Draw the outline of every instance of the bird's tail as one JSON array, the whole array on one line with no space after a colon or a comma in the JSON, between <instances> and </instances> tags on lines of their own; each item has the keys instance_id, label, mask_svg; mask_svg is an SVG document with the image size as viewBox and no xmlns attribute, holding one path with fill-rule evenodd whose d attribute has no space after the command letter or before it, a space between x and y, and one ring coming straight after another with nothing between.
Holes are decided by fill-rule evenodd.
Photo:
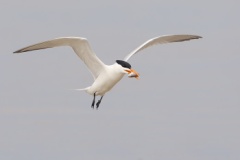
<instances>
[{"instance_id":1,"label":"bird's tail","mask_svg":"<svg viewBox=\"0 0 240 160\"><path fill-rule=\"evenodd\" d=\"M87 88L77 89L69 89L71 90L82 91L86 91L91 87L85 87Z\"/></svg>"}]
</instances>

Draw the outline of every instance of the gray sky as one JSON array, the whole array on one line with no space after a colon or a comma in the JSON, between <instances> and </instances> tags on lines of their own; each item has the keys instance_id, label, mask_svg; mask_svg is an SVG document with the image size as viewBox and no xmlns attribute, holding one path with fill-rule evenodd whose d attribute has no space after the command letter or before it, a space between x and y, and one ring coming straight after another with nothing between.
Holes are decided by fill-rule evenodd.
<instances>
[{"instance_id":1,"label":"gray sky","mask_svg":"<svg viewBox=\"0 0 240 160\"><path fill-rule=\"evenodd\" d=\"M240 33L239 8L240 2L233 0L212 1L206 0L199 1L181 0L150 0L142 2L136 0L116 2L107 0L99 1L90 1L70 0L66 1L52 0L33 1L29 0L1 0L0 5L0 41L1 45L0 60L0 130L0 159L7 160L100 160L203 160L233 160L240 159L240 87L239 83L240 53L239 41ZM96 54L107 64L112 64L116 59L120 59L147 40L154 37L168 34L199 34L203 39L157 46L143 51L129 60L133 68L140 73L140 80L130 79L126 77L109 93L104 97L99 110L92 110L90 106L93 97L83 92L72 91L68 89L88 87L93 82L92 77L83 64L70 48L64 47L26 53L17 55L12 52L28 45L58 37L67 36L79 36L87 38Z\"/></svg>"}]
</instances>

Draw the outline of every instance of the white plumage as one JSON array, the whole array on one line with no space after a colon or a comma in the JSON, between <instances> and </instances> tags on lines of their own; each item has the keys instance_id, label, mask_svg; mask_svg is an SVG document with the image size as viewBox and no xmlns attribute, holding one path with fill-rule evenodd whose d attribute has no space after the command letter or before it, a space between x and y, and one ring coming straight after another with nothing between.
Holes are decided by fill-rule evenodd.
<instances>
[{"instance_id":1,"label":"white plumage","mask_svg":"<svg viewBox=\"0 0 240 160\"><path fill-rule=\"evenodd\" d=\"M101 95L100 100L96 104L96 108L98 108L101 101L106 92L110 91L115 84L120 81L125 74L129 74L129 77L133 77L138 78L139 74L131 68L131 65L127 61L135 54L142 50L154 45L158 44L176 42L180 42L189 40L203 38L196 35L169 35L165 36L162 36L151 39L147 41L137 48L132 52L125 57L123 61L118 59L113 65L107 65L102 62L96 55L92 50L87 40L87 39L79 37L64 37L51 40L35 44L18 50L13 53L19 53L43 49L56 47L61 46L70 46L79 57L85 64L94 77L94 81L92 85L84 89L88 93L94 97L92 104L92 108L94 108L95 102L95 96Z\"/></svg>"}]
</instances>

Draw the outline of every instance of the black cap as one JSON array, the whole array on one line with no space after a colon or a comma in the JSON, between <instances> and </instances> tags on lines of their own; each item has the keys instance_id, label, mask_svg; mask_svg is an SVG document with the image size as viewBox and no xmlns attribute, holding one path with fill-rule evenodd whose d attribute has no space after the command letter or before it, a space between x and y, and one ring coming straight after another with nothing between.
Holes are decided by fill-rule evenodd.
<instances>
[{"instance_id":1,"label":"black cap","mask_svg":"<svg viewBox=\"0 0 240 160\"><path fill-rule=\"evenodd\" d=\"M131 69L131 65L127 62L122 60L116 60L117 63L122 66L122 67Z\"/></svg>"}]
</instances>

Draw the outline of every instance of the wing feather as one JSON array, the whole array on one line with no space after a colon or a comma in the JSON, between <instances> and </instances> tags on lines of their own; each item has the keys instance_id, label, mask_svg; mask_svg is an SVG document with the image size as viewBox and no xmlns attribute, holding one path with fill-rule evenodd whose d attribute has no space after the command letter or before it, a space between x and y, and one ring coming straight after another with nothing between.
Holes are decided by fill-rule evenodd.
<instances>
[{"instance_id":1,"label":"wing feather","mask_svg":"<svg viewBox=\"0 0 240 160\"><path fill-rule=\"evenodd\" d=\"M195 35L165 35L167 36L162 36L154 38L151 39L147 41L133 51L124 58L125 61L127 61L135 54L142 50L154 45L166 43L178 42L187 41L189 40L202 38L202 37Z\"/></svg>"},{"instance_id":2,"label":"wing feather","mask_svg":"<svg viewBox=\"0 0 240 160\"><path fill-rule=\"evenodd\" d=\"M30 51L43 49L56 47L61 46L68 46L72 47L75 52L86 65L92 74L95 79L96 79L105 65L96 55L92 50L87 40L87 39L79 37L60 37L62 38L58 38L51 40L35 44L18 50L13 53L19 53L26 52Z\"/></svg>"}]
</instances>

